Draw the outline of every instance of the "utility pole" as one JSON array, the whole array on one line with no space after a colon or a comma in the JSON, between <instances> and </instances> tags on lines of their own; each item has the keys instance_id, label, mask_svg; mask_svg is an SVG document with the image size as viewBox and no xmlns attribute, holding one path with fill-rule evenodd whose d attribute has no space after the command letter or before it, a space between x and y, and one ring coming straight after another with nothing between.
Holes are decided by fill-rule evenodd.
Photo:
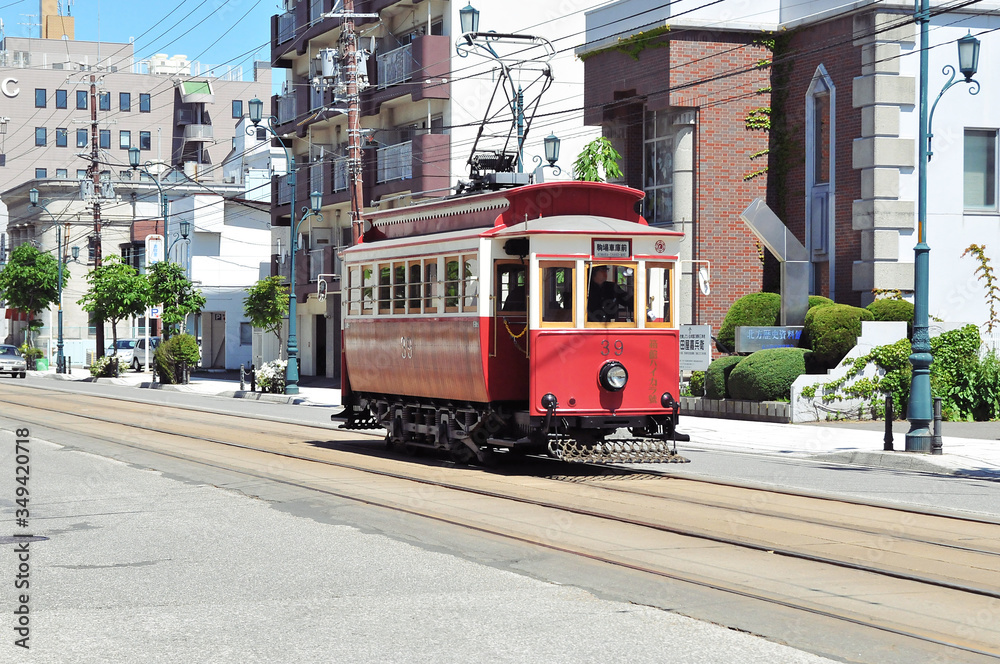
<instances>
[{"instance_id":1,"label":"utility pole","mask_svg":"<svg viewBox=\"0 0 1000 664\"><path fill-rule=\"evenodd\" d=\"M351 203L352 244L358 244L363 231L362 211L363 207L363 186L359 91L358 80L358 43L355 31L355 18L372 16L354 13L354 0L344 0L343 13L343 24L341 34L342 52L346 63L347 92L348 102L348 172Z\"/></svg>"},{"instance_id":2,"label":"utility pole","mask_svg":"<svg viewBox=\"0 0 1000 664\"><path fill-rule=\"evenodd\" d=\"M93 210L94 232L94 263L95 269L100 267L102 262L101 231L100 175L99 158L99 129L97 115L97 108L96 79L95 75L90 75L91 136L92 140L90 173L94 190ZM104 321L97 321L96 328L96 357L101 358L105 356L104 333Z\"/></svg>"}]
</instances>

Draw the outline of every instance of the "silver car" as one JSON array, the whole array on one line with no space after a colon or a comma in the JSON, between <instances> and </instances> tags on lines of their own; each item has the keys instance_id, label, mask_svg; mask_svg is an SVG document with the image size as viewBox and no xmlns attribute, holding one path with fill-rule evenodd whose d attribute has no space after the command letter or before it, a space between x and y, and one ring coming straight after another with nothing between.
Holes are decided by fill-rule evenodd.
<instances>
[{"instance_id":1,"label":"silver car","mask_svg":"<svg viewBox=\"0 0 1000 664\"><path fill-rule=\"evenodd\" d=\"M118 339L115 345L109 346L106 351L106 355L118 355L120 364L131 367L135 371L140 371L145 364L146 352L146 341L144 337L137 339ZM160 342L160 337L150 337L150 344L149 355L151 360L154 353Z\"/></svg>"},{"instance_id":2,"label":"silver car","mask_svg":"<svg viewBox=\"0 0 1000 664\"><path fill-rule=\"evenodd\" d=\"M20 352L15 346L9 345L0 345L0 374L7 373L12 377L26 378L27 364Z\"/></svg>"}]
</instances>

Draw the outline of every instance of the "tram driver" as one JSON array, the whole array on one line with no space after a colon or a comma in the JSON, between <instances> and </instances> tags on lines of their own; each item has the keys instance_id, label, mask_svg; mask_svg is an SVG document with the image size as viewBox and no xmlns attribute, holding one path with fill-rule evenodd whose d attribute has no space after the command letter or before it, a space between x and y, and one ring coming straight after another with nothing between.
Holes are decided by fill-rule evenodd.
<instances>
[{"instance_id":1,"label":"tram driver","mask_svg":"<svg viewBox=\"0 0 1000 664\"><path fill-rule=\"evenodd\" d=\"M587 301L588 321L595 322L612 322L618 320L619 313L622 307L629 311L631 307L631 294L612 280L608 279L610 270L608 265L596 265L591 268L591 273Z\"/></svg>"}]
</instances>

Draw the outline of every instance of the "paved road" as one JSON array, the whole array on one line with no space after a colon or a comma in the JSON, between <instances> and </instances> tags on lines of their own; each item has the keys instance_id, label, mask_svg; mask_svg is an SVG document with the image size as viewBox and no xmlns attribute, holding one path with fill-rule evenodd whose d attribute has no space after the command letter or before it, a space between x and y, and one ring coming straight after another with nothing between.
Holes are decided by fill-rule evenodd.
<instances>
[{"instance_id":1,"label":"paved road","mask_svg":"<svg viewBox=\"0 0 1000 664\"><path fill-rule=\"evenodd\" d=\"M386 517L236 475L159 460L165 472L155 472L73 449L74 445L102 449L95 441L78 440L65 447L31 436L31 523L33 531L50 539L30 544L30 653L13 645L15 593L11 586L17 563L9 547L0 562L1 661L62 662L586 662L782 662L807 664L830 661L746 634L646 606L601 598L581 588L546 582L504 568L525 553L501 542L479 541L479 551L496 559L496 564L482 564L417 541L405 542L370 531L382 528ZM14 486L11 423L0 419L0 500L6 523L12 524ZM343 524L340 520L371 524L370 529ZM440 540L444 533L427 533L430 541ZM129 458L142 467L151 459Z\"/></svg>"}]
</instances>

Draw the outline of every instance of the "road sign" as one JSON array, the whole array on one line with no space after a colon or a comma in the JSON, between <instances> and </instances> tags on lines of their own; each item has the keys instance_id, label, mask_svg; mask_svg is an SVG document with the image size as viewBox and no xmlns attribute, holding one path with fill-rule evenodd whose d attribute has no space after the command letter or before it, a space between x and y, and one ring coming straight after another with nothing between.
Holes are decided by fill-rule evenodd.
<instances>
[{"instance_id":1,"label":"road sign","mask_svg":"<svg viewBox=\"0 0 1000 664\"><path fill-rule=\"evenodd\" d=\"M679 370L684 371L706 371L711 362L712 348L710 325L681 325L679 335Z\"/></svg>"},{"instance_id":2,"label":"road sign","mask_svg":"<svg viewBox=\"0 0 1000 664\"><path fill-rule=\"evenodd\" d=\"M158 306L150 308L150 313L149 317L152 319L160 319L162 309Z\"/></svg>"},{"instance_id":3,"label":"road sign","mask_svg":"<svg viewBox=\"0 0 1000 664\"><path fill-rule=\"evenodd\" d=\"M160 235L148 235L145 239L146 261L147 267L156 263L164 260L164 238Z\"/></svg>"}]
</instances>

